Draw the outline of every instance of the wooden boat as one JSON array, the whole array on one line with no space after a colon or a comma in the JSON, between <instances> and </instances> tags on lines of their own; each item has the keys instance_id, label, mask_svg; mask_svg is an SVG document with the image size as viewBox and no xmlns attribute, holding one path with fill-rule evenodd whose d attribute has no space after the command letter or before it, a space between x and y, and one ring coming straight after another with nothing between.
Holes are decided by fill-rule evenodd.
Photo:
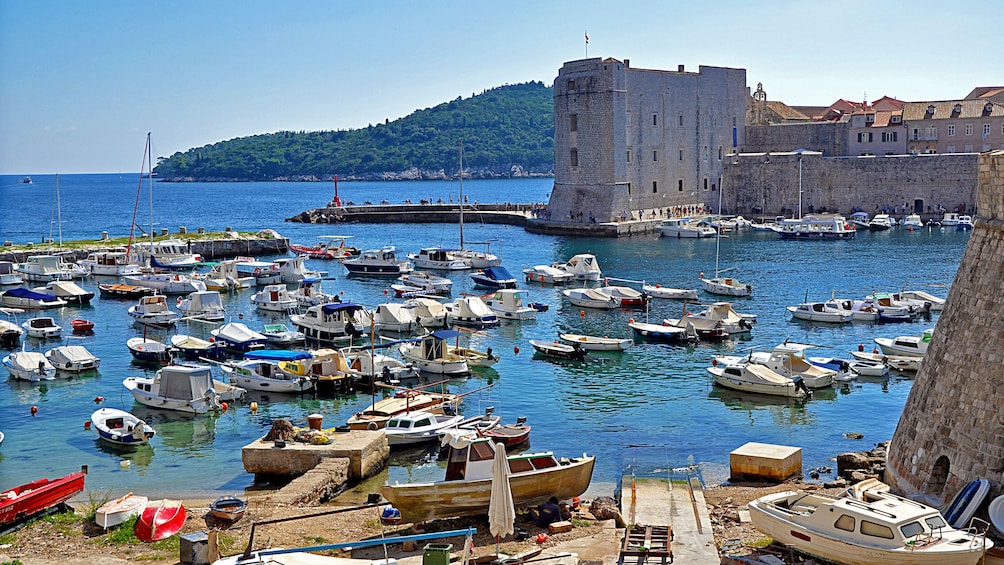
<instances>
[{"instance_id":1,"label":"wooden boat","mask_svg":"<svg viewBox=\"0 0 1004 565\"><path fill-rule=\"evenodd\" d=\"M536 351L546 356L561 359L581 361L585 359L588 353L578 342L568 345L556 341L550 342L539 340L530 340L530 343Z\"/></svg>"},{"instance_id":2,"label":"wooden boat","mask_svg":"<svg viewBox=\"0 0 1004 565\"><path fill-rule=\"evenodd\" d=\"M72 332L77 333L84 333L93 331L94 326L94 322L84 319L75 319L71 321Z\"/></svg>"},{"instance_id":3,"label":"wooden boat","mask_svg":"<svg viewBox=\"0 0 1004 565\"><path fill-rule=\"evenodd\" d=\"M171 351L167 346L160 342L155 340L143 337L135 337L127 340L126 345L132 355L137 361L157 363L166 363L171 361L172 356Z\"/></svg>"},{"instance_id":4,"label":"wooden boat","mask_svg":"<svg viewBox=\"0 0 1004 565\"><path fill-rule=\"evenodd\" d=\"M156 435L156 431L144 421L128 412L112 408L104 407L93 412L91 416L91 427L98 435L100 439L113 444L125 446L134 446L146 444Z\"/></svg>"},{"instance_id":5,"label":"wooden boat","mask_svg":"<svg viewBox=\"0 0 1004 565\"><path fill-rule=\"evenodd\" d=\"M234 496L228 495L220 497L210 504L210 512L217 519L229 524L233 524L240 520L247 508L247 503Z\"/></svg>"},{"instance_id":6,"label":"wooden boat","mask_svg":"<svg viewBox=\"0 0 1004 565\"><path fill-rule=\"evenodd\" d=\"M497 425L481 432L481 435L490 439L494 442L509 447L516 446L528 441L531 430L531 426L525 424L526 418L520 416L514 424Z\"/></svg>"},{"instance_id":7,"label":"wooden boat","mask_svg":"<svg viewBox=\"0 0 1004 565\"><path fill-rule=\"evenodd\" d=\"M165 539L179 532L184 525L186 518L186 511L181 500L175 500L165 499L163 500L150 502L142 512L136 522L134 529L135 536L142 541L151 542Z\"/></svg>"},{"instance_id":8,"label":"wooden boat","mask_svg":"<svg viewBox=\"0 0 1004 565\"><path fill-rule=\"evenodd\" d=\"M558 335L560 339L571 344L577 344L583 349L590 351L624 351L633 345L633 340L630 338L615 338L584 335L567 333L563 333Z\"/></svg>"},{"instance_id":9,"label":"wooden boat","mask_svg":"<svg viewBox=\"0 0 1004 565\"><path fill-rule=\"evenodd\" d=\"M697 289L682 289L663 287L659 284L655 285L648 285L642 284L642 290L653 298L680 300L698 300Z\"/></svg>"},{"instance_id":10,"label":"wooden boat","mask_svg":"<svg viewBox=\"0 0 1004 565\"><path fill-rule=\"evenodd\" d=\"M154 294L155 290L149 287L135 285L121 284L99 284L98 286L101 296L105 298L137 299L144 296L148 296Z\"/></svg>"},{"instance_id":11,"label":"wooden boat","mask_svg":"<svg viewBox=\"0 0 1004 565\"><path fill-rule=\"evenodd\" d=\"M10 526L25 519L41 514L63 503L84 490L85 471L72 473L61 478L51 480L46 478L40 479L0 492L0 529L6 530Z\"/></svg>"},{"instance_id":12,"label":"wooden boat","mask_svg":"<svg viewBox=\"0 0 1004 565\"><path fill-rule=\"evenodd\" d=\"M127 521L134 516L139 516L148 504L148 499L146 496L136 495L131 492L119 498L108 502L97 509L95 515L95 522L100 528L107 529L119 525Z\"/></svg>"},{"instance_id":13,"label":"wooden boat","mask_svg":"<svg viewBox=\"0 0 1004 565\"><path fill-rule=\"evenodd\" d=\"M471 439L467 436L460 439L450 439L445 479L437 482L387 485L381 487L382 494L401 514L404 521L417 523L439 518L484 514L488 511L492 482L492 466L496 444L488 438ZM509 480L514 505L518 508L537 505L554 496L560 499L568 499L582 494L589 486L596 457L584 455L573 459L557 458L549 451L508 456L511 473Z\"/></svg>"},{"instance_id":14,"label":"wooden boat","mask_svg":"<svg viewBox=\"0 0 1004 565\"><path fill-rule=\"evenodd\" d=\"M800 551L820 558L850 565L975 565L993 544L983 535L951 528L936 508L886 492L867 490L859 498L849 497L836 498L820 494L789 491L767 495L748 504L753 526L779 543L790 546Z\"/></svg>"}]
</instances>

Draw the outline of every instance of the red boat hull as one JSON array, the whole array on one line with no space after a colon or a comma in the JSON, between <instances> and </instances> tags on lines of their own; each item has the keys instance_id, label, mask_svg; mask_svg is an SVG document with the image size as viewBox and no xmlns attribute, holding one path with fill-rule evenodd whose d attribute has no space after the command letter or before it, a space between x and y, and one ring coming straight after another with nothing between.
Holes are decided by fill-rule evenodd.
<instances>
[{"instance_id":1,"label":"red boat hull","mask_svg":"<svg viewBox=\"0 0 1004 565\"><path fill-rule=\"evenodd\" d=\"M165 539L179 532L184 525L186 518L186 511L181 501L165 499L156 504L148 505L137 520L133 532L140 541L149 542Z\"/></svg>"},{"instance_id":2,"label":"red boat hull","mask_svg":"<svg viewBox=\"0 0 1004 565\"><path fill-rule=\"evenodd\" d=\"M74 331L82 332L94 330L94 323L88 320L79 319L75 319L71 321L71 325Z\"/></svg>"},{"instance_id":3,"label":"red boat hull","mask_svg":"<svg viewBox=\"0 0 1004 565\"><path fill-rule=\"evenodd\" d=\"M13 488L0 494L0 526L6 525L27 517L40 513L68 500L78 493L84 491L84 481L85 473L77 472L55 480L44 478ZM10 498L10 493L14 493L14 498Z\"/></svg>"},{"instance_id":4,"label":"red boat hull","mask_svg":"<svg viewBox=\"0 0 1004 565\"><path fill-rule=\"evenodd\" d=\"M531 429L531 427L526 425L506 425L487 430L483 436L491 438L493 442L502 444L507 447L518 445L524 442L528 441Z\"/></svg>"}]
</instances>

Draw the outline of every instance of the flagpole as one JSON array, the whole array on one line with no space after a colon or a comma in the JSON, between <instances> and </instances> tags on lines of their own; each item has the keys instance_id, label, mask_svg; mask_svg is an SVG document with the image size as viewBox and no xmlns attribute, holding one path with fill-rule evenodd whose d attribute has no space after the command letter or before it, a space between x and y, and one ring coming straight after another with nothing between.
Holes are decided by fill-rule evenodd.
<instances>
[{"instance_id":1,"label":"flagpole","mask_svg":"<svg viewBox=\"0 0 1004 565\"><path fill-rule=\"evenodd\" d=\"M588 58L588 46L589 42L588 31L586 30L584 31L585 41L585 58L589 59Z\"/></svg>"}]
</instances>

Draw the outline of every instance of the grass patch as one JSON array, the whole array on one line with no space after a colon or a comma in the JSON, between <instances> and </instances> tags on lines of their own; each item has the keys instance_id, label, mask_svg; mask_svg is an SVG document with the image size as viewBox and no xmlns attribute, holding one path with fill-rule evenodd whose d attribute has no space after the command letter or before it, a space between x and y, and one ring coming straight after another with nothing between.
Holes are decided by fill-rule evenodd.
<instances>
[{"instance_id":1,"label":"grass patch","mask_svg":"<svg viewBox=\"0 0 1004 565\"><path fill-rule=\"evenodd\" d=\"M111 495L110 491L88 491L88 503L84 506L83 517L88 521L94 521L96 516L96 511L111 499Z\"/></svg>"},{"instance_id":2,"label":"grass patch","mask_svg":"<svg viewBox=\"0 0 1004 565\"><path fill-rule=\"evenodd\" d=\"M114 247L125 247L130 243L127 236L111 238L104 240L79 240L62 242L62 250L66 251ZM173 238L178 238L184 240L200 241L214 239L222 239L226 238L225 232L208 232L201 234L194 232L184 234L174 233L163 236L158 235L154 237L154 241L166 240ZM52 244L35 242L31 245L18 244L0 249L5 252L14 251L35 251L51 247L55 250L59 245L58 241ZM233 231L243 237L257 237L257 232ZM133 238L134 242L150 242L149 236L138 235Z\"/></svg>"},{"instance_id":3,"label":"grass patch","mask_svg":"<svg viewBox=\"0 0 1004 565\"><path fill-rule=\"evenodd\" d=\"M42 521L52 525L56 531L64 535L68 535L78 533L77 526L84 522L84 517L77 514L72 509L67 511L45 516Z\"/></svg>"},{"instance_id":4,"label":"grass patch","mask_svg":"<svg viewBox=\"0 0 1004 565\"><path fill-rule=\"evenodd\" d=\"M12 545L16 543L16 536L13 534L8 534L0 536L0 545Z\"/></svg>"},{"instance_id":5,"label":"grass patch","mask_svg":"<svg viewBox=\"0 0 1004 565\"><path fill-rule=\"evenodd\" d=\"M328 540L326 538L318 536L304 536L302 539L311 544L315 544L319 545L322 544L326 544Z\"/></svg>"},{"instance_id":6,"label":"grass patch","mask_svg":"<svg viewBox=\"0 0 1004 565\"><path fill-rule=\"evenodd\" d=\"M0 564L1 565L23 565L23 563L19 560L15 559L10 561L5 561L1 563Z\"/></svg>"},{"instance_id":7,"label":"grass patch","mask_svg":"<svg viewBox=\"0 0 1004 565\"><path fill-rule=\"evenodd\" d=\"M126 545L130 544L141 543L136 537L134 533L134 527L139 516L133 516L123 523L111 529L106 537L107 543L114 545Z\"/></svg>"}]
</instances>

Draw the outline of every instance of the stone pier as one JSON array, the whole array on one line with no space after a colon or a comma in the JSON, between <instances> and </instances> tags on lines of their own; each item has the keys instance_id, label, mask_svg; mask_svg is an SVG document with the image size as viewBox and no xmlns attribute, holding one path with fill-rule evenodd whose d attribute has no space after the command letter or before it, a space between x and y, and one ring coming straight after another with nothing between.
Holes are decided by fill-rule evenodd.
<instances>
[{"instance_id":1,"label":"stone pier","mask_svg":"<svg viewBox=\"0 0 1004 565\"><path fill-rule=\"evenodd\" d=\"M980 154L975 225L921 369L917 376L889 447L886 480L896 491L909 495L918 495L936 506L946 502L972 480L984 478L993 482L989 499L1002 494L1004 479L1004 392L1001 377L1004 367L1004 232L1004 150Z\"/></svg>"},{"instance_id":2,"label":"stone pier","mask_svg":"<svg viewBox=\"0 0 1004 565\"><path fill-rule=\"evenodd\" d=\"M272 441L255 440L242 448L242 460L245 470L256 475L295 477L303 475L315 468L325 459L340 458L347 460L346 479L356 481L372 476L383 468L390 452L385 433L381 430L377 431L354 431L330 433L331 443L324 445L316 445L293 441L285 441L285 447L276 447Z\"/></svg>"}]
</instances>

